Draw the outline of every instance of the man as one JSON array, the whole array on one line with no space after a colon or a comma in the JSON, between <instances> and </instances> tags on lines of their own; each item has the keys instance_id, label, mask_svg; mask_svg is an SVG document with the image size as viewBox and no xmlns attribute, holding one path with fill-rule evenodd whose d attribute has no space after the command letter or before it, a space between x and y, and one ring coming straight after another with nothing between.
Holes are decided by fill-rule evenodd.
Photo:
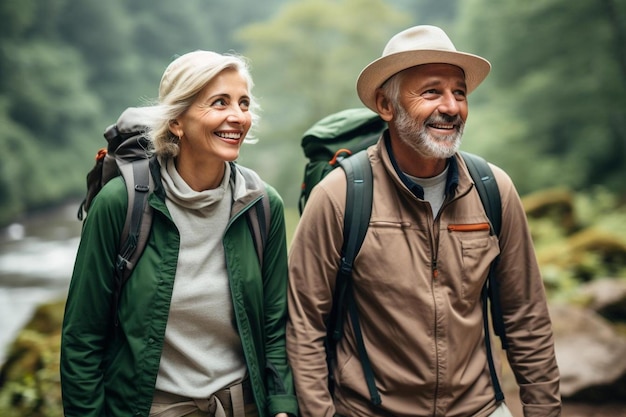
<instances>
[{"instance_id":1,"label":"man","mask_svg":"<svg viewBox=\"0 0 626 417\"><path fill-rule=\"evenodd\" d=\"M458 52L442 29L430 26L417 26L399 33L388 42L381 57L365 67L357 81L358 96L366 106L379 114L389 125L377 144L367 150L374 177L374 198L368 232L354 264L353 287L364 342L375 377L375 384L382 403L372 404L355 339L352 321L345 319L344 334L337 347L333 392L329 392L324 342L342 244L346 183L344 172L335 169L312 191L292 243L290 255L290 320L288 324L288 352L303 416L511 416L504 402L497 400L489 370L483 324L481 293L492 260L500 254L496 269L509 348L506 355L518 381L525 416L560 416L559 378L545 293L521 201L508 175L492 165L502 198L502 226L499 236L494 235L466 166L458 151L468 111L467 95L482 82L490 70L489 61L475 55ZM500 364L496 353L495 359L498 372Z\"/></svg>"}]
</instances>

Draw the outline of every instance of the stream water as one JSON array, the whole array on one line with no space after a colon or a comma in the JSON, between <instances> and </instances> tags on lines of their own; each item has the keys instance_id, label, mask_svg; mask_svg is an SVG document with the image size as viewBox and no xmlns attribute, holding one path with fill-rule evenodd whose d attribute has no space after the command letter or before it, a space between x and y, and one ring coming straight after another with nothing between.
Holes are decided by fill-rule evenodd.
<instances>
[{"instance_id":1,"label":"stream water","mask_svg":"<svg viewBox=\"0 0 626 417\"><path fill-rule=\"evenodd\" d=\"M0 365L4 362L7 347L13 340L18 332L31 317L36 307L41 303L65 297L79 240L81 223L76 217L78 203L71 203L60 207L40 212L31 215L0 230Z\"/></svg>"}]
</instances>

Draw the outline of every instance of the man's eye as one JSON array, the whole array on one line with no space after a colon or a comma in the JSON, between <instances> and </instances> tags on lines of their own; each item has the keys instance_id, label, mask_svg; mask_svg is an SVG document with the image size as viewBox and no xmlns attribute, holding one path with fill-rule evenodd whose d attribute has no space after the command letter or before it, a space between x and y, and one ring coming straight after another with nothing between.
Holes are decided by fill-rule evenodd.
<instances>
[{"instance_id":1,"label":"man's eye","mask_svg":"<svg viewBox=\"0 0 626 417\"><path fill-rule=\"evenodd\" d=\"M422 94L423 97L428 98L433 98L439 95L439 94L438 90L432 89L428 89L430 90L425 90Z\"/></svg>"}]
</instances>

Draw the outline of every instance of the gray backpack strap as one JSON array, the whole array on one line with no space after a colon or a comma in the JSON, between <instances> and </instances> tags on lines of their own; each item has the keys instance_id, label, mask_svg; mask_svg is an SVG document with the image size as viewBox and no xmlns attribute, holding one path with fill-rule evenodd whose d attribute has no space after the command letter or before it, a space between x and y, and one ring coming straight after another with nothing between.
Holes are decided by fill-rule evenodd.
<instances>
[{"instance_id":1,"label":"gray backpack strap","mask_svg":"<svg viewBox=\"0 0 626 417\"><path fill-rule=\"evenodd\" d=\"M132 162L120 164L119 169L125 181L128 195L128 205L126 218L120 241L120 252L118 256L118 260L124 263L125 279L127 279L142 253L146 243L151 226L152 212L147 202L148 196L153 187L152 179L149 173L149 159L140 159Z\"/></svg>"},{"instance_id":2,"label":"gray backpack strap","mask_svg":"<svg viewBox=\"0 0 626 417\"><path fill-rule=\"evenodd\" d=\"M248 225L252 234L258 259L261 266L263 266L264 252L270 228L271 220L271 215L269 197L264 182L254 171L240 165L232 166L231 164L231 168L236 169L242 174L249 188L258 189L263 191L263 196L251 209L247 211L248 221Z\"/></svg>"},{"instance_id":3,"label":"gray backpack strap","mask_svg":"<svg viewBox=\"0 0 626 417\"><path fill-rule=\"evenodd\" d=\"M149 159L143 158L128 162L119 163L119 170L124 179L128 195L128 205L126 217L120 240L120 249L116 260L113 310L115 326L118 324L118 318L117 311L122 288L128 279L138 260L141 256L146 245L152 223L153 212L147 201L150 193L154 186L149 171Z\"/></svg>"}]
</instances>

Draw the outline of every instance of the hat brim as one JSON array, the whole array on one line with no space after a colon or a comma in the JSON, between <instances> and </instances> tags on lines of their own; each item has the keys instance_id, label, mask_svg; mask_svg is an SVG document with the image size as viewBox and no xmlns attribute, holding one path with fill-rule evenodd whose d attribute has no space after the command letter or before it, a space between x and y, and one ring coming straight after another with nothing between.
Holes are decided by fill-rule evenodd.
<instances>
[{"instance_id":1,"label":"hat brim","mask_svg":"<svg viewBox=\"0 0 626 417\"><path fill-rule=\"evenodd\" d=\"M476 55L461 52L436 50L413 50L395 53L377 59L363 69L358 78L356 87L359 98L367 107L376 112L376 91L389 78L399 72L412 67L425 64L443 63L458 66L464 71L467 90L467 94L471 93L487 76L491 68L490 62Z\"/></svg>"}]
</instances>

